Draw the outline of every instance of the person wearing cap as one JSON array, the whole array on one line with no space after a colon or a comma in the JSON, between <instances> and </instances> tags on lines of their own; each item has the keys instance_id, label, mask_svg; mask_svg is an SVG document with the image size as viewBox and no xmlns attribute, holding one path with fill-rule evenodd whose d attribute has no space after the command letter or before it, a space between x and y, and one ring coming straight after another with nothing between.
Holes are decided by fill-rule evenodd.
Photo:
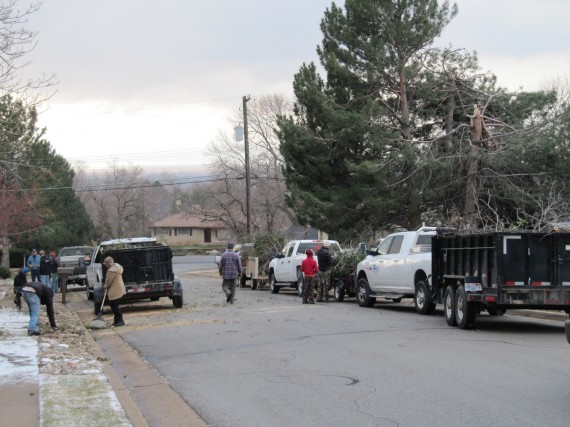
<instances>
[{"instance_id":1,"label":"person wearing cap","mask_svg":"<svg viewBox=\"0 0 570 427\"><path fill-rule=\"evenodd\" d=\"M111 309L114 315L114 322L112 326L115 327L126 326L119 306L119 301L122 296L126 294L126 289L122 278L123 268L120 264L114 262L112 257L109 256L104 259L103 265L107 268L104 284Z\"/></svg>"},{"instance_id":2,"label":"person wearing cap","mask_svg":"<svg viewBox=\"0 0 570 427\"><path fill-rule=\"evenodd\" d=\"M27 276L26 276L29 271L29 267L23 267L23 268L19 270L14 279L13 286L15 288L23 285L27 283Z\"/></svg>"},{"instance_id":3,"label":"person wearing cap","mask_svg":"<svg viewBox=\"0 0 570 427\"><path fill-rule=\"evenodd\" d=\"M40 282L47 286L51 286L50 282L51 272L51 260L49 254L46 254L44 250L40 250L40 255L41 259L40 263L39 272Z\"/></svg>"},{"instance_id":4,"label":"person wearing cap","mask_svg":"<svg viewBox=\"0 0 570 427\"><path fill-rule=\"evenodd\" d=\"M237 278L242 272L241 260L239 255L234 250L234 243L228 242L227 249L221 256L219 264L219 272L223 279L222 288L226 296L226 302L233 303L235 298L235 290Z\"/></svg>"},{"instance_id":5,"label":"person wearing cap","mask_svg":"<svg viewBox=\"0 0 570 427\"><path fill-rule=\"evenodd\" d=\"M315 260L313 256L313 251L310 249L306 249L306 259L303 260L301 264L301 270L303 273L304 277L303 300L303 304L308 304L306 303L314 304L314 297L313 295L314 291L315 277L318 273L319 269Z\"/></svg>"},{"instance_id":6,"label":"person wearing cap","mask_svg":"<svg viewBox=\"0 0 570 427\"><path fill-rule=\"evenodd\" d=\"M61 264L59 257L57 257L55 251L51 250L49 255L50 261L50 268L51 274L50 283L51 287L54 292L54 294L58 293L59 289L59 285L58 268Z\"/></svg>"},{"instance_id":7,"label":"person wearing cap","mask_svg":"<svg viewBox=\"0 0 570 427\"><path fill-rule=\"evenodd\" d=\"M330 253L330 242L324 242L320 249L317 252L319 271L318 275L319 279L317 295L317 302L328 302L328 294L330 287L330 270L332 266L332 257Z\"/></svg>"},{"instance_id":8,"label":"person wearing cap","mask_svg":"<svg viewBox=\"0 0 570 427\"><path fill-rule=\"evenodd\" d=\"M41 262L41 258L38 254L36 249L32 249L32 255L30 255L27 261L27 266L30 270L31 274L31 280L34 281L40 281L39 272Z\"/></svg>"}]
</instances>

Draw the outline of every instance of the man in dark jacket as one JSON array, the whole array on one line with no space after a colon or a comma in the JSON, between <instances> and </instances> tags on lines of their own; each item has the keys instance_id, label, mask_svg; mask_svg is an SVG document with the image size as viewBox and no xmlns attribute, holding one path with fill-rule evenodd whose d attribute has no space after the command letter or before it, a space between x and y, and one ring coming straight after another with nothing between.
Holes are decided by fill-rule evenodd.
<instances>
[{"instance_id":1,"label":"man in dark jacket","mask_svg":"<svg viewBox=\"0 0 570 427\"><path fill-rule=\"evenodd\" d=\"M330 270L333 264L332 257L330 253L330 242L324 242L320 249L317 251L318 265L319 272L318 275L319 279L317 295L317 302L328 301L328 294L330 287Z\"/></svg>"},{"instance_id":2,"label":"man in dark jacket","mask_svg":"<svg viewBox=\"0 0 570 427\"><path fill-rule=\"evenodd\" d=\"M39 320L39 314L40 304L45 305L51 327L55 332L59 329L56 324L55 319L53 305L53 300L54 294L51 288L39 282L29 282L17 289L17 295L21 294L28 305L30 317L28 329L28 335L35 336L40 335Z\"/></svg>"}]
</instances>

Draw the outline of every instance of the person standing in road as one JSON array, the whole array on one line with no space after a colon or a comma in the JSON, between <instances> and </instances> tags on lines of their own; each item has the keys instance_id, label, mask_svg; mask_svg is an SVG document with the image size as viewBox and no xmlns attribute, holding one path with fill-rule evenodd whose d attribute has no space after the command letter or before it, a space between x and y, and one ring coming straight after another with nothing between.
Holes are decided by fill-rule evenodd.
<instances>
[{"instance_id":1,"label":"person standing in road","mask_svg":"<svg viewBox=\"0 0 570 427\"><path fill-rule=\"evenodd\" d=\"M32 255L28 258L27 263L27 267L30 269L31 273L31 281L40 281L39 272L39 270L41 262L41 258L38 254L36 249L32 249Z\"/></svg>"},{"instance_id":2,"label":"person standing in road","mask_svg":"<svg viewBox=\"0 0 570 427\"><path fill-rule=\"evenodd\" d=\"M237 278L242 272L241 260L239 255L234 250L234 243L228 242L227 249L221 256L219 266L219 272L223 279L222 288L226 296L226 302L233 303L235 299L235 290Z\"/></svg>"},{"instance_id":3,"label":"person standing in road","mask_svg":"<svg viewBox=\"0 0 570 427\"><path fill-rule=\"evenodd\" d=\"M61 265L59 257L56 256L55 251L51 250L50 253L50 266L51 276L50 280L52 291L53 289L54 294L58 293L59 289L58 267Z\"/></svg>"},{"instance_id":4,"label":"person standing in road","mask_svg":"<svg viewBox=\"0 0 570 427\"><path fill-rule=\"evenodd\" d=\"M314 296L313 296L315 280L315 276L318 273L319 269L315 260L313 256L313 251L310 249L306 249L306 259L303 260L301 264L301 270L304 275L303 304L308 304L306 303L314 304Z\"/></svg>"},{"instance_id":5,"label":"person standing in road","mask_svg":"<svg viewBox=\"0 0 570 427\"><path fill-rule=\"evenodd\" d=\"M319 278L317 302L328 302L328 294L330 287L330 270L332 266L332 257L330 253L330 242L324 242L320 249L317 251L318 265L319 271L318 276Z\"/></svg>"},{"instance_id":6,"label":"person standing in road","mask_svg":"<svg viewBox=\"0 0 570 427\"><path fill-rule=\"evenodd\" d=\"M40 261L39 272L40 282L47 286L50 286L51 266L51 261L49 255L42 250L40 250Z\"/></svg>"},{"instance_id":7,"label":"person standing in road","mask_svg":"<svg viewBox=\"0 0 570 427\"><path fill-rule=\"evenodd\" d=\"M122 278L123 268L120 264L114 262L113 258L109 256L105 258L103 265L107 268L104 284L104 286L107 291L107 297L114 316L114 322L112 326L115 327L126 326L119 306L119 301L122 296L126 294L126 289Z\"/></svg>"},{"instance_id":8,"label":"person standing in road","mask_svg":"<svg viewBox=\"0 0 570 427\"><path fill-rule=\"evenodd\" d=\"M37 336L41 335L39 324L39 315L40 305L45 305L52 330L55 331L59 330L56 323L54 314L53 301L54 294L51 288L39 282L31 281L19 287L16 292L17 305L20 307L19 298L21 294L28 306L30 318L28 328L28 335L33 336Z\"/></svg>"}]
</instances>

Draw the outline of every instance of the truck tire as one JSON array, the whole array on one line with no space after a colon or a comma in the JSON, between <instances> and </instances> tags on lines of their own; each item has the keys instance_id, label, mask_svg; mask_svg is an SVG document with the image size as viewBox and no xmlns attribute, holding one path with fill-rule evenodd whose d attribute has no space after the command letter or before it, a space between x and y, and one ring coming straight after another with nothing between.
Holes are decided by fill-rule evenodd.
<instances>
[{"instance_id":1,"label":"truck tire","mask_svg":"<svg viewBox=\"0 0 570 427\"><path fill-rule=\"evenodd\" d=\"M173 304L175 308L182 308L183 304L183 295L174 295L172 298Z\"/></svg>"},{"instance_id":2,"label":"truck tire","mask_svg":"<svg viewBox=\"0 0 570 427\"><path fill-rule=\"evenodd\" d=\"M280 288L277 285L275 277L273 272L271 272L269 277L270 291L272 294L276 294L279 293Z\"/></svg>"},{"instance_id":3,"label":"truck tire","mask_svg":"<svg viewBox=\"0 0 570 427\"><path fill-rule=\"evenodd\" d=\"M455 313L455 292L452 286L447 286L445 291L443 303L445 320L449 326L457 326L457 323Z\"/></svg>"},{"instance_id":4,"label":"truck tire","mask_svg":"<svg viewBox=\"0 0 570 427\"><path fill-rule=\"evenodd\" d=\"M299 297L303 297L304 287L304 278L302 272L299 270L297 270L297 282L296 280L295 285Z\"/></svg>"},{"instance_id":5,"label":"truck tire","mask_svg":"<svg viewBox=\"0 0 570 427\"><path fill-rule=\"evenodd\" d=\"M364 307L371 307L376 303L376 298L372 297L370 289L366 278L363 277L358 280L357 285L357 289L356 296L359 306Z\"/></svg>"},{"instance_id":6,"label":"truck tire","mask_svg":"<svg viewBox=\"0 0 570 427\"><path fill-rule=\"evenodd\" d=\"M251 288L252 290L256 290L257 289L258 281L257 279L252 279L252 283Z\"/></svg>"},{"instance_id":7,"label":"truck tire","mask_svg":"<svg viewBox=\"0 0 570 427\"><path fill-rule=\"evenodd\" d=\"M476 310L475 303L467 301L465 289L463 285L460 285L457 289L456 293L455 304L455 314L457 325L460 329L472 329L474 325L476 316Z\"/></svg>"},{"instance_id":8,"label":"truck tire","mask_svg":"<svg viewBox=\"0 0 570 427\"><path fill-rule=\"evenodd\" d=\"M432 302L431 303L429 291L425 280L419 280L415 286L415 290L414 299L416 311L417 313L422 315L433 314L435 310L436 304Z\"/></svg>"},{"instance_id":9,"label":"truck tire","mask_svg":"<svg viewBox=\"0 0 570 427\"><path fill-rule=\"evenodd\" d=\"M334 291L334 295L336 303L337 302L343 302L344 300L345 295L345 291L340 280L337 280L335 284Z\"/></svg>"}]
</instances>

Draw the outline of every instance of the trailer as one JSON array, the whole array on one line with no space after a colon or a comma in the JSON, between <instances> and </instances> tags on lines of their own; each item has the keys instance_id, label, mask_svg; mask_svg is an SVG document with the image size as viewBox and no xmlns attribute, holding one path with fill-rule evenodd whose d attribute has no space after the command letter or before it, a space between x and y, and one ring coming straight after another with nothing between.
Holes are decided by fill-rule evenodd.
<instances>
[{"instance_id":1,"label":"trailer","mask_svg":"<svg viewBox=\"0 0 570 427\"><path fill-rule=\"evenodd\" d=\"M439 233L432 238L432 270L430 290L432 300L443 305L445 318L449 326L457 326L462 329L469 329L474 327L477 315L485 310L491 315L501 315L512 309L530 309L563 310L570 314L570 233L502 232L483 232L468 234L459 234Z\"/></svg>"},{"instance_id":2,"label":"trailer","mask_svg":"<svg viewBox=\"0 0 570 427\"><path fill-rule=\"evenodd\" d=\"M267 272L267 263L260 266L260 258L251 256L246 258L242 258L242 273L240 279L240 287L243 288L245 287L248 280L251 280L251 289L255 291L258 287L261 287L268 283L269 279Z\"/></svg>"}]
</instances>

